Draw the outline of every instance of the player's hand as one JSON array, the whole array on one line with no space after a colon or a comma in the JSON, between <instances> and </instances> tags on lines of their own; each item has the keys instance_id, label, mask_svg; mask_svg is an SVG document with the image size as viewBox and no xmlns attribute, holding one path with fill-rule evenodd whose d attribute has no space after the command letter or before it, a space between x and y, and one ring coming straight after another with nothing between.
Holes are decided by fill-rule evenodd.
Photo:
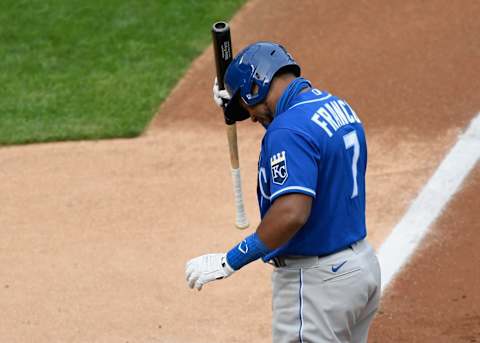
<instances>
[{"instance_id":1,"label":"player's hand","mask_svg":"<svg viewBox=\"0 0 480 343\"><path fill-rule=\"evenodd\" d=\"M229 94L227 90L219 90L217 78L215 78L213 87L212 92L213 90L213 98L218 107L222 107L226 106L226 105L229 101L231 99Z\"/></svg>"},{"instance_id":2,"label":"player's hand","mask_svg":"<svg viewBox=\"0 0 480 343\"><path fill-rule=\"evenodd\" d=\"M226 258L226 254L219 254L208 254L197 257L190 260L186 263L186 279L190 288L194 288L201 290L203 285L209 282L225 278L236 272L228 265Z\"/></svg>"}]
</instances>

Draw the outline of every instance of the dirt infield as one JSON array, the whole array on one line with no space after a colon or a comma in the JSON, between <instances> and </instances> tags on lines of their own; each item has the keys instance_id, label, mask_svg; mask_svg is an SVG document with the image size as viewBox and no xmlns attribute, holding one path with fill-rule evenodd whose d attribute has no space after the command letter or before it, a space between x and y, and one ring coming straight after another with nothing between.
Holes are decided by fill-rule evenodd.
<instances>
[{"instance_id":1,"label":"dirt infield","mask_svg":"<svg viewBox=\"0 0 480 343\"><path fill-rule=\"evenodd\" d=\"M472 211L480 208L480 198L477 193L480 188L480 167L466 180L464 188L455 198L434 226L424 245L396 280L389 291L383 298L382 308L377 317L370 335L370 342L420 342L424 343L437 342L480 342L480 275L478 268L480 257L478 234L480 227L478 214L472 215Z\"/></svg>"},{"instance_id":2,"label":"dirt infield","mask_svg":"<svg viewBox=\"0 0 480 343\"><path fill-rule=\"evenodd\" d=\"M0 232L0 338L6 342L192 342L270 342L270 266L255 262L230 279L206 287L200 294L186 288L183 269L186 259L204 253L226 250L246 234L232 228L233 208L226 141L221 115L210 100L213 60L210 47L198 58L164 104L145 135L138 139L0 148L1 201ZM290 1L253 1L247 3L232 21L232 36L236 48L263 38L283 42L304 68L304 75L316 85L349 100L366 125L369 152L367 184L367 220L370 241L378 248L460 133L480 107L478 92L480 85L479 3L473 0L424 2L412 1L302 1L300 5ZM478 208L478 167L426 241L427 245L387 292L372 334L372 342L421 342L428 335L447 342L449 338L469 342L480 341L480 333L474 330L478 317L478 276L472 268L478 264L480 241L461 228L478 229L479 213L462 205L466 199ZM248 213L254 226L259 221L255 195L257 155L262 129L247 121L239 126L240 153ZM463 261L466 255L473 263L452 273L456 265L444 262L442 255ZM428 253L428 264L420 257Z\"/></svg>"}]
</instances>

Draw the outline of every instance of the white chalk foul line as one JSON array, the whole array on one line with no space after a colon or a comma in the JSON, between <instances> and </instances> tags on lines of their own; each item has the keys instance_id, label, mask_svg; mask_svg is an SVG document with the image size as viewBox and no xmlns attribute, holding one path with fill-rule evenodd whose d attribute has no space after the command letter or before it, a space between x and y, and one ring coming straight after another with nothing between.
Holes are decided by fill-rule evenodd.
<instances>
[{"instance_id":1,"label":"white chalk foul line","mask_svg":"<svg viewBox=\"0 0 480 343\"><path fill-rule=\"evenodd\" d=\"M408 260L428 230L430 226L439 215L449 200L459 189L464 179L475 166L480 156L480 112L471 122L467 130L459 138L456 144L445 157L434 174L411 205L403 217L393 230L390 235L381 246L378 252L382 274L382 289L385 289L396 274Z\"/></svg>"}]
</instances>

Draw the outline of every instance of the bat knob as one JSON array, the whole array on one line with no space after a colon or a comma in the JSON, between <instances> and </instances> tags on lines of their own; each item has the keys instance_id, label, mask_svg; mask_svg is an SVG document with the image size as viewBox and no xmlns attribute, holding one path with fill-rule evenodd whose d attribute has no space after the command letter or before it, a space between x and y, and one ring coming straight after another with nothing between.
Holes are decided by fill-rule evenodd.
<instances>
[{"instance_id":1,"label":"bat knob","mask_svg":"<svg viewBox=\"0 0 480 343\"><path fill-rule=\"evenodd\" d=\"M216 22L213 24L212 31L215 32L219 33L228 31L229 30L228 23L227 23L223 21L218 21L220 22Z\"/></svg>"}]
</instances>

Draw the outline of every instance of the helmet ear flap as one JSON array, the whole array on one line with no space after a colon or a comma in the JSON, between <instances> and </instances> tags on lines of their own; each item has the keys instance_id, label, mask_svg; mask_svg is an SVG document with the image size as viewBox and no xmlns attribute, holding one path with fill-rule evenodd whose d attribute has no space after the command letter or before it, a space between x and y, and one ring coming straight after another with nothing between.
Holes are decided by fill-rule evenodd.
<instances>
[{"instance_id":1,"label":"helmet ear flap","mask_svg":"<svg viewBox=\"0 0 480 343\"><path fill-rule=\"evenodd\" d=\"M241 99L240 92L236 92L230 100L226 106L224 113L227 123L234 123L237 121L241 121L246 119L250 117L248 112L240 103Z\"/></svg>"}]
</instances>

